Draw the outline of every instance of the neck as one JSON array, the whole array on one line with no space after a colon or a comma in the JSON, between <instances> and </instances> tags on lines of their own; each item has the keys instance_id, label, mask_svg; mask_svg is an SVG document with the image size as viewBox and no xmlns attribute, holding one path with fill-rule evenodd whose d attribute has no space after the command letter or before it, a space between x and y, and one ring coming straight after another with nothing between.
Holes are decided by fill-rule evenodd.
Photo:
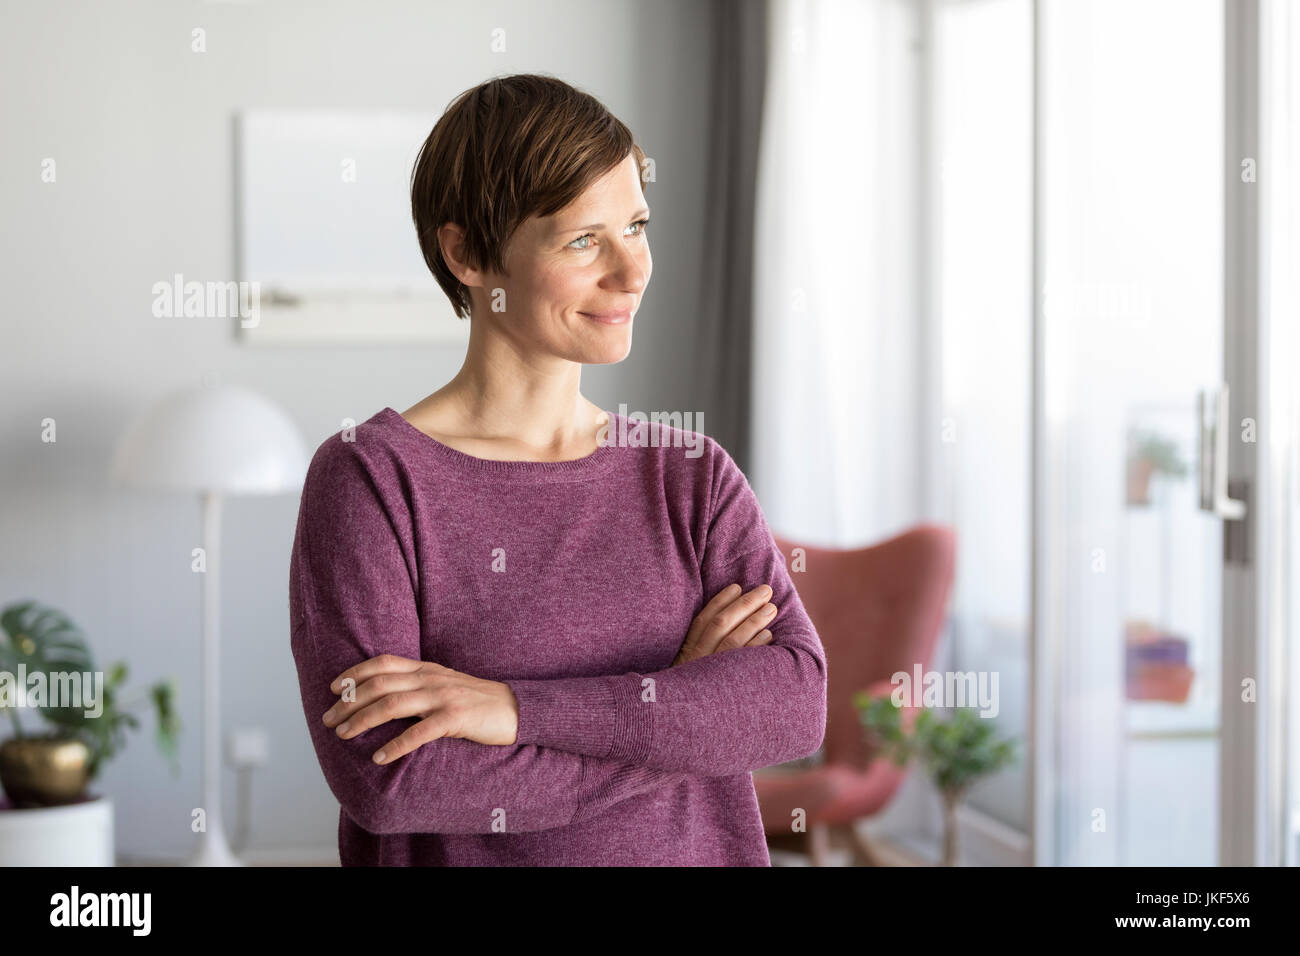
<instances>
[{"instance_id":1,"label":"neck","mask_svg":"<svg viewBox=\"0 0 1300 956\"><path fill-rule=\"evenodd\" d=\"M590 445L607 416L580 393L581 364L560 359L538 361L510 352L489 357L473 348L454 378L411 410L426 412L436 423L436 430L486 440L499 441L546 453Z\"/></svg>"}]
</instances>

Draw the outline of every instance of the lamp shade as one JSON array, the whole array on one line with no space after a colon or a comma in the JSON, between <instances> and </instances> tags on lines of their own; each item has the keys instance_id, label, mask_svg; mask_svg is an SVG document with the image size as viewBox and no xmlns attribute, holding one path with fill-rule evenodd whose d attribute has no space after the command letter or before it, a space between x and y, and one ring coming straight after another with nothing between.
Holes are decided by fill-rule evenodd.
<instances>
[{"instance_id":1,"label":"lamp shade","mask_svg":"<svg viewBox=\"0 0 1300 956\"><path fill-rule=\"evenodd\" d=\"M116 446L110 468L111 481L123 485L162 491L211 492L239 495L274 494L300 489L310 459L298 428L280 408L249 388L233 385L216 385L178 391L169 394L129 425Z\"/></svg>"}]
</instances>

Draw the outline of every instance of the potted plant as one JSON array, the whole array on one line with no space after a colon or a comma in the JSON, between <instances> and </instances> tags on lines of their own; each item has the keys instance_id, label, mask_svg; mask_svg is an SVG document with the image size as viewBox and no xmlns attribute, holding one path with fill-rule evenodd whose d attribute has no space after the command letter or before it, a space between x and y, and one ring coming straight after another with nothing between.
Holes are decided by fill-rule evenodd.
<instances>
[{"instance_id":1,"label":"potted plant","mask_svg":"<svg viewBox=\"0 0 1300 956\"><path fill-rule=\"evenodd\" d=\"M944 805L944 839L941 866L955 866L957 858L956 810L970 788L978 779L1003 767L1015 759L1014 740L996 740L995 729L987 718L982 718L970 708L956 708L952 718L940 720L931 709L921 708L909 730L904 727L901 708L887 695L874 697L863 691L855 695L854 702L868 742L901 767L919 757L941 795Z\"/></svg>"},{"instance_id":2,"label":"potted plant","mask_svg":"<svg viewBox=\"0 0 1300 956\"><path fill-rule=\"evenodd\" d=\"M129 703L120 699L120 691L128 673L124 662L115 663L105 675L98 674L81 631L61 611L28 600L0 610L0 682L0 709L9 711L14 735L0 744L0 784L15 808L54 806L91 799L85 790L107 761L126 744L126 727L139 727L138 719L130 712L144 702L144 695ZM177 743L180 726L174 705L175 693L172 681L159 681L146 690L157 717L157 745L170 758L174 775L177 771ZM71 705L53 690L74 675L96 675L95 705L89 709L83 701ZM20 709L35 710L50 726L44 734L26 735L19 718Z\"/></svg>"},{"instance_id":3,"label":"potted plant","mask_svg":"<svg viewBox=\"0 0 1300 956\"><path fill-rule=\"evenodd\" d=\"M1187 475L1187 467L1178 455L1176 444L1153 431L1130 433L1130 448L1127 465L1127 502L1132 505L1149 505L1149 485L1153 474L1162 473L1179 478Z\"/></svg>"}]
</instances>

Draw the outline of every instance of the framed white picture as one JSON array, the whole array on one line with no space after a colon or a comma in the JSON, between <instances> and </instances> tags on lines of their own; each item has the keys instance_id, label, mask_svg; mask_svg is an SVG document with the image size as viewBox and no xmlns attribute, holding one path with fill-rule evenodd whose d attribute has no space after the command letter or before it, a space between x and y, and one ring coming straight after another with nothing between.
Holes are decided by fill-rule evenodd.
<instances>
[{"instance_id":1,"label":"framed white picture","mask_svg":"<svg viewBox=\"0 0 1300 956\"><path fill-rule=\"evenodd\" d=\"M468 322L457 317L422 259L411 217L409 183L415 159L439 114L386 111L360 113L319 110L248 110L235 116L236 196L236 257L240 281L257 290L257 316L237 323L237 335L248 344L462 344L468 341Z\"/></svg>"}]
</instances>

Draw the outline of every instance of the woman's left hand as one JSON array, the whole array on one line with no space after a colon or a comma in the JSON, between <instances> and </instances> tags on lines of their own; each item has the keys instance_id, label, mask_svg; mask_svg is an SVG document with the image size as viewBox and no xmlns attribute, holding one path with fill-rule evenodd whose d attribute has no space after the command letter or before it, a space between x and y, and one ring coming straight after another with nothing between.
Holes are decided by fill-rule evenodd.
<instances>
[{"instance_id":1,"label":"woman's left hand","mask_svg":"<svg viewBox=\"0 0 1300 956\"><path fill-rule=\"evenodd\" d=\"M517 740L518 704L512 691L506 683L476 678L433 663L386 654L361 662L340 674L330 685L331 692L342 695L348 678L355 682L355 700L339 700L322 718L327 727L338 725L336 733L347 740L393 719L416 716L422 720L385 744L374 756L376 763L389 763L433 740L445 737L457 737L493 745L513 745Z\"/></svg>"}]
</instances>

